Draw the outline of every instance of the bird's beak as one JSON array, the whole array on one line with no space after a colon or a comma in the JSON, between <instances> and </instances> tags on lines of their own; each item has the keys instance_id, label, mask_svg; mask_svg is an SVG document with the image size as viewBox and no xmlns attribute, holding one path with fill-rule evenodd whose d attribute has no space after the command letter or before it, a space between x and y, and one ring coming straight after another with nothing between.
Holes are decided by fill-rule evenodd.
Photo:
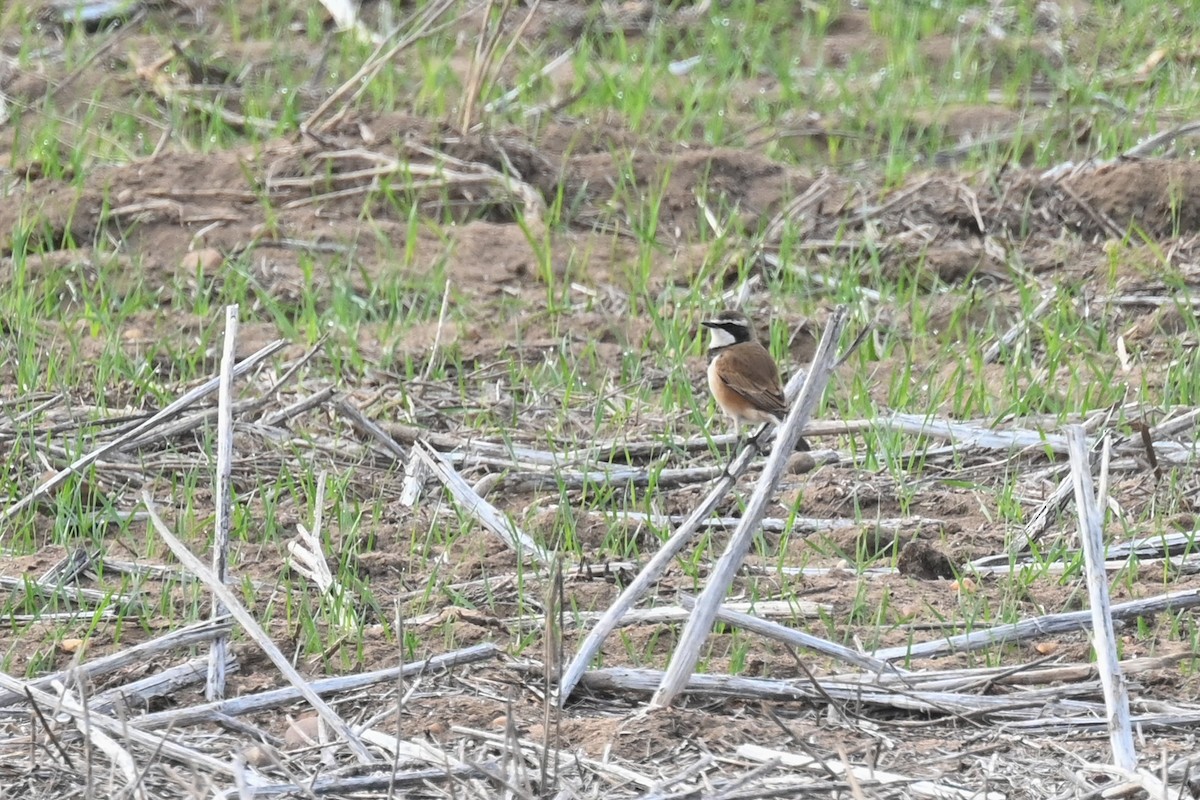
<instances>
[{"instance_id":1,"label":"bird's beak","mask_svg":"<svg viewBox=\"0 0 1200 800\"><path fill-rule=\"evenodd\" d=\"M715 328L719 326L719 323L713 320L705 320L701 322L702 326L709 328Z\"/></svg>"}]
</instances>

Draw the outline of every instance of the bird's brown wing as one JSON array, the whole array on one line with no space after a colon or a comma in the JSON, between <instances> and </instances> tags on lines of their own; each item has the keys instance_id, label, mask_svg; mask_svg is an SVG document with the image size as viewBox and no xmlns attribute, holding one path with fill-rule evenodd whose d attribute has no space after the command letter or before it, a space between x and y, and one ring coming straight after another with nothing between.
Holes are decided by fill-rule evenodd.
<instances>
[{"instance_id":1,"label":"bird's brown wing","mask_svg":"<svg viewBox=\"0 0 1200 800\"><path fill-rule=\"evenodd\" d=\"M734 345L725 351L723 368L719 373L723 382L732 390L757 408L781 418L787 414L786 402L777 368L768 351L756 342Z\"/></svg>"}]
</instances>

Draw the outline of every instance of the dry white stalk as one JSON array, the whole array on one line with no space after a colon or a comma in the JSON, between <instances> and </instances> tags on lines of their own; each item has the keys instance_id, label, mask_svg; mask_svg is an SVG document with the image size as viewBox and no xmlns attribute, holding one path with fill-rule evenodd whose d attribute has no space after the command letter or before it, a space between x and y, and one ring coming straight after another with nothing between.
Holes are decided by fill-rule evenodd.
<instances>
[{"instance_id":1,"label":"dry white stalk","mask_svg":"<svg viewBox=\"0 0 1200 800\"><path fill-rule=\"evenodd\" d=\"M232 521L232 486L231 481L233 454L233 371L236 360L236 347L238 328L238 304L226 306L224 338L219 380L216 470L214 493L216 502L215 515L215 532L212 556L213 572L219 582L226 583L230 532ZM226 680L225 669L227 660L228 640L227 636L217 636L210 644L209 662L205 692L206 699L215 700L224 697ZM211 618L219 618L226 614L219 598L214 594L211 606Z\"/></svg>"},{"instance_id":2,"label":"dry white stalk","mask_svg":"<svg viewBox=\"0 0 1200 800\"><path fill-rule=\"evenodd\" d=\"M363 24L357 15L357 4L346 0L319 0L320 4L326 9L339 31L351 31L356 38L365 43L378 46L384 41L384 37L372 31Z\"/></svg>"},{"instance_id":3,"label":"dry white stalk","mask_svg":"<svg viewBox=\"0 0 1200 800\"><path fill-rule=\"evenodd\" d=\"M854 528L860 529L866 525L882 528L938 527L946 524L945 520L915 516L872 519L868 517L856 518L839 517L825 518L808 517L764 518L759 524L764 532L778 533L805 533ZM639 522L661 527L680 525L686 518L682 515L649 514L645 512L618 510L593 510L582 512L576 510L576 516L595 516L610 520ZM742 517L723 516L707 518L701 526L706 529L735 529ZM827 569L806 570L805 574L820 574L830 571ZM557 504L542 507L549 511L558 510Z\"/></svg>"},{"instance_id":4,"label":"dry white stalk","mask_svg":"<svg viewBox=\"0 0 1200 800\"><path fill-rule=\"evenodd\" d=\"M369 87L376 75L402 51L423 37L442 14L455 5L455 0L438 0L422 7L410 20L410 30L402 37L398 28L389 38L397 37L398 41L384 52L382 43L359 70L340 86L318 106L300 126L301 133L307 135L311 132L320 133L334 123L340 114L326 118L335 104L343 102L352 103Z\"/></svg>"},{"instance_id":5,"label":"dry white stalk","mask_svg":"<svg viewBox=\"0 0 1200 800\"><path fill-rule=\"evenodd\" d=\"M427 788L427 784L452 781L460 782L475 778L484 779L496 777L489 774L485 765L473 765L456 768L430 768L421 770L387 771L381 773L343 777L316 777L303 783L281 784L276 783L255 785L251 791L243 792L238 789L230 789L214 796L220 800L241 800L246 797L265 798L280 796L318 797L327 795L342 796L371 792L384 797L407 797L405 793L396 791L411 788L418 791Z\"/></svg>"},{"instance_id":6,"label":"dry white stalk","mask_svg":"<svg viewBox=\"0 0 1200 800\"><path fill-rule=\"evenodd\" d=\"M735 483L737 478L749 465L755 454L754 448L748 446L742 450L730 466L727 475L718 480L705 498L662 545L588 633L562 675L558 700L561 705L565 703L607 637L634 604L658 579L692 538Z\"/></svg>"},{"instance_id":7,"label":"dry white stalk","mask_svg":"<svg viewBox=\"0 0 1200 800\"><path fill-rule=\"evenodd\" d=\"M1007 726L1024 726L1025 730L1043 730L1064 727L1090 729L1103 724L1103 704L1084 699L1099 690L1099 681L1025 689L1005 695L979 695L976 686L964 692L906 686L907 675L885 683L865 681L860 674L854 680L749 678L724 674L694 674L687 683L684 692L699 696L718 696L770 700L835 702L890 708L901 711L942 716L960 714L992 718ZM660 684L664 673L658 670L627 668L601 668L587 673L581 681L582 686L602 692L646 693L654 691ZM1141 724L1189 724L1200 717L1200 707L1171 708L1138 718Z\"/></svg>"},{"instance_id":8,"label":"dry white stalk","mask_svg":"<svg viewBox=\"0 0 1200 800\"><path fill-rule=\"evenodd\" d=\"M253 639L289 682L293 684L324 720L344 740L361 763L369 765L377 762L345 722L311 687L307 680L300 674L229 588L222 582L173 534L159 515L152 497L148 491L143 491L142 496L154 528L184 567L192 572L218 596L249 637Z\"/></svg>"},{"instance_id":9,"label":"dry white stalk","mask_svg":"<svg viewBox=\"0 0 1200 800\"><path fill-rule=\"evenodd\" d=\"M830 759L822 762L803 754L769 748L747 743L738 747L736 752L739 757L758 762L775 761L787 767L816 770L826 774L832 773L849 778L886 784L904 784L905 796L938 800L1004 800L1006 795L999 792L983 792L973 788L950 787L930 780L913 778L867 766L852 766L839 759Z\"/></svg>"},{"instance_id":10,"label":"dry white stalk","mask_svg":"<svg viewBox=\"0 0 1200 800\"><path fill-rule=\"evenodd\" d=\"M448 307L451 284L449 279L446 279L443 292L439 314L435 331L435 335L425 368L422 373L421 381L425 383L429 380L437 362L440 350Z\"/></svg>"},{"instance_id":11,"label":"dry white stalk","mask_svg":"<svg viewBox=\"0 0 1200 800\"><path fill-rule=\"evenodd\" d=\"M606 759L602 760L589 758L581 753L572 753L570 757L571 761L585 766L601 775L606 775L613 784L628 784L649 788L656 784L654 780L645 775ZM450 725L450 731L501 746L513 746L536 757L545 752L545 745L528 739L520 739L514 742L503 733L496 733L460 725Z\"/></svg>"},{"instance_id":12,"label":"dry white stalk","mask_svg":"<svg viewBox=\"0 0 1200 800\"><path fill-rule=\"evenodd\" d=\"M936 640L876 650L871 654L877 658L889 661L906 658L929 658L956 652L966 652L1070 631L1087 630L1091 622L1091 611L1073 611L1045 615ZM1110 612L1114 619L1138 616L1200 606L1200 589L1190 589L1126 602L1112 606Z\"/></svg>"},{"instance_id":13,"label":"dry white stalk","mask_svg":"<svg viewBox=\"0 0 1200 800\"><path fill-rule=\"evenodd\" d=\"M907 672L889 663L840 645L750 614L736 608L734 604L723 604L717 608L717 619L769 638L784 642L790 645L809 649L849 663L874 673L887 674L903 674ZM755 614L761 615L770 610L772 602L752 604ZM680 602L686 609L694 609L696 600L688 595L680 595ZM791 605L785 601L775 601L776 604Z\"/></svg>"},{"instance_id":14,"label":"dry white stalk","mask_svg":"<svg viewBox=\"0 0 1200 800\"><path fill-rule=\"evenodd\" d=\"M840 305L830 317L799 395L774 438L773 448L740 522L720 559L708 577L706 585L697 601L694 613L682 630L663 682L651 702L652 707L669 706L686 684L700 656L701 649L711 630L717 611L746 555L775 488L783 474L805 422L813 414L837 363L837 343L847 321L847 309Z\"/></svg>"},{"instance_id":15,"label":"dry white stalk","mask_svg":"<svg viewBox=\"0 0 1200 800\"><path fill-rule=\"evenodd\" d=\"M522 92L535 85L539 78L548 75L570 60L575 54L575 47L572 45L544 65L539 71L536 76L532 77L523 84L512 89L501 97L487 103L484 107L485 114L504 110L516 100Z\"/></svg>"},{"instance_id":16,"label":"dry white stalk","mask_svg":"<svg viewBox=\"0 0 1200 800\"><path fill-rule=\"evenodd\" d=\"M765 600L752 603L748 602L729 603L722 606L721 610L732 615L747 615L751 611L763 617L776 616L790 618L800 617L818 618L823 614L831 614L834 609L833 605L810 602L786 600ZM657 623L667 623L684 621L689 617L694 606L694 598L686 595L680 595L681 605L665 606L647 609L637 609L626 612L621 621L622 625ZM583 620L600 614L585 612L571 616L580 616Z\"/></svg>"},{"instance_id":17,"label":"dry white stalk","mask_svg":"<svg viewBox=\"0 0 1200 800\"><path fill-rule=\"evenodd\" d=\"M133 707L143 706L153 699L174 694L186 687L205 681L208 657L204 656L159 671L140 679L109 689L89 699L89 709L109 714L115 706ZM233 654L229 652L225 666L225 672L237 670L237 661Z\"/></svg>"},{"instance_id":18,"label":"dry white stalk","mask_svg":"<svg viewBox=\"0 0 1200 800\"><path fill-rule=\"evenodd\" d=\"M1106 570L1115 570L1129 566L1131 558L1136 558L1139 564L1153 564L1167 562L1179 566L1200 561L1200 553L1195 552L1195 531L1169 533L1140 538L1107 546ZM1052 572L1063 572L1079 554L1080 550L1065 550L1055 562L1035 561L1033 555L1015 556L1008 554L999 554L982 557L965 563L961 569L984 574L1007 574L1028 569Z\"/></svg>"},{"instance_id":19,"label":"dry white stalk","mask_svg":"<svg viewBox=\"0 0 1200 800\"><path fill-rule=\"evenodd\" d=\"M423 461L414 450L410 454L405 463L404 476L402 482L400 501L403 506L410 508L414 507L419 500L426 478L430 476L431 472Z\"/></svg>"},{"instance_id":20,"label":"dry white stalk","mask_svg":"<svg viewBox=\"0 0 1200 800\"><path fill-rule=\"evenodd\" d=\"M531 556L544 565L549 563L551 556L545 549L522 531L509 519L476 492L472 488L443 456L424 442L418 441L412 449L430 469L463 509L496 535L521 557Z\"/></svg>"},{"instance_id":21,"label":"dry white stalk","mask_svg":"<svg viewBox=\"0 0 1200 800\"><path fill-rule=\"evenodd\" d=\"M10 519L38 498L61 485L69 476L82 470L107 454L120 448L209 394L218 388L220 378L216 377L187 392L160 411L139 424L71 463L40 484L35 489L0 513L0 523ZM255 367L263 360L281 349L286 343L283 339L273 341L238 364L233 373L235 378Z\"/></svg>"},{"instance_id":22,"label":"dry white stalk","mask_svg":"<svg viewBox=\"0 0 1200 800\"><path fill-rule=\"evenodd\" d=\"M1029 315L1020 315L1017 321L994 343L985 350L982 356L983 363L990 363L996 361L1003 350L1024 334L1032 321L1040 318L1049 308L1056 298L1058 293L1058 286L1053 286L1044 292L1041 301Z\"/></svg>"},{"instance_id":23,"label":"dry white stalk","mask_svg":"<svg viewBox=\"0 0 1200 800\"><path fill-rule=\"evenodd\" d=\"M372 744L386 750L399 759L433 764L445 769L461 769L467 766L464 762L451 756L448 752L428 742L419 740L409 741L401 740L395 735L373 728L367 728L360 731L361 737Z\"/></svg>"},{"instance_id":24,"label":"dry white stalk","mask_svg":"<svg viewBox=\"0 0 1200 800\"><path fill-rule=\"evenodd\" d=\"M67 679L69 673L74 673L92 680L139 662L145 661L154 655L191 646L207 641L229 630L231 624L228 618L217 620L204 620L170 632L158 637L117 652L82 664L69 670L51 674L29 682L29 686L42 690ZM27 698L22 694L8 694L0 692L0 707L27 702Z\"/></svg>"},{"instance_id":25,"label":"dry white stalk","mask_svg":"<svg viewBox=\"0 0 1200 800\"><path fill-rule=\"evenodd\" d=\"M726 474L724 468L715 466L678 468L661 468L657 466L633 467L615 465L610 468L581 471L565 470L560 468L526 471L510 471L503 473L492 473L483 479L488 492L494 491L499 485L510 491L521 492L585 488L590 486L627 484L637 486L653 486L664 489L711 481ZM841 455L835 450L818 450L807 453L816 465L840 463ZM491 459L483 457L473 460L477 464L512 467L512 459ZM770 435L764 433L764 440Z\"/></svg>"},{"instance_id":26,"label":"dry white stalk","mask_svg":"<svg viewBox=\"0 0 1200 800\"><path fill-rule=\"evenodd\" d=\"M323 552L321 540L323 520L323 510L328 472L323 470L318 474L315 503L313 528L311 532L302 524L297 524L297 536L286 543L291 567L315 583L323 595L327 597L335 616L335 624L342 628L355 629L359 623L353 612L353 595L334 578Z\"/></svg>"},{"instance_id":27,"label":"dry white stalk","mask_svg":"<svg viewBox=\"0 0 1200 800\"><path fill-rule=\"evenodd\" d=\"M85 601L89 603L106 605L121 609L125 614L134 611L139 604L136 596L119 594L81 587L62 585L45 585L38 582L4 576L0 576L0 588L33 591L51 599L56 596L78 602Z\"/></svg>"},{"instance_id":28,"label":"dry white stalk","mask_svg":"<svg viewBox=\"0 0 1200 800\"><path fill-rule=\"evenodd\" d=\"M293 685L215 702L147 714L130 720L131 724L145 730L174 726L180 727L208 722L224 717L232 717L259 712L296 702L303 697L298 686ZM318 679L309 684L315 693L328 694L353 691L396 680L398 676L411 677L495 658L500 652L494 644L483 643L406 665L362 673Z\"/></svg>"},{"instance_id":29,"label":"dry white stalk","mask_svg":"<svg viewBox=\"0 0 1200 800\"><path fill-rule=\"evenodd\" d=\"M89 723L90 709L88 714L74 718L74 723L84 738L106 755L122 774L128 783L123 789L137 798L146 798L147 794L139 779L140 772L131 754L114 739Z\"/></svg>"},{"instance_id":30,"label":"dry white stalk","mask_svg":"<svg viewBox=\"0 0 1200 800\"><path fill-rule=\"evenodd\" d=\"M1115 766L1130 773L1137 771L1137 758L1132 735L1127 685L1120 668L1110 606L1107 577L1103 564L1105 557L1103 534L1104 515L1097 502L1093 487L1086 434L1081 425L1069 425L1066 430L1080 531L1084 554L1084 570L1090 599L1093 640L1108 715L1109 735Z\"/></svg>"},{"instance_id":31,"label":"dry white stalk","mask_svg":"<svg viewBox=\"0 0 1200 800\"><path fill-rule=\"evenodd\" d=\"M876 427L885 430L944 439L955 443L963 448L971 446L995 450L1047 450L1064 455L1068 452L1066 437L1062 434L1027 429L995 430L980 424L939 419L912 414L896 413L876 420ZM1155 443L1155 452L1160 462L1175 465L1186 464L1195 459L1198 453L1196 447L1168 441ZM1122 443L1117 449L1119 455L1138 455L1143 452L1140 440Z\"/></svg>"},{"instance_id":32,"label":"dry white stalk","mask_svg":"<svg viewBox=\"0 0 1200 800\"><path fill-rule=\"evenodd\" d=\"M784 262L780 255L774 252L763 251L762 260L777 270L788 270L819 286L837 289L846 289L844 283L830 273L809 270L791 262ZM852 249L862 246L862 242L824 242L812 240L800 243L800 249ZM851 290L866 300L876 303L883 301L883 294L877 290L861 285L856 281Z\"/></svg>"},{"instance_id":33,"label":"dry white stalk","mask_svg":"<svg viewBox=\"0 0 1200 800\"><path fill-rule=\"evenodd\" d=\"M204 753L187 747L167 738L138 729L120 720L93 711L89 713L69 696L57 696L0 671L0 687L21 696L28 692L35 702L58 713L65 713L75 720L87 719L87 724L123 741L134 743L151 753L161 754L195 769L205 770L233 777L236 771L233 765ZM264 782L261 776L253 773L250 778L255 785Z\"/></svg>"},{"instance_id":34,"label":"dry white stalk","mask_svg":"<svg viewBox=\"0 0 1200 800\"><path fill-rule=\"evenodd\" d=\"M514 176L507 175L482 162L464 162L434 151L425 152L440 163L430 164L402 160L365 149L352 149L340 151L320 153L313 158L332 161L353 158L376 162L379 166L355 170L339 171L322 179L337 184L353 183L357 185L350 189L316 196L309 195L283 204L283 208L298 208L338 195L363 193L378 188L380 179L403 178L401 182L389 185L399 190L484 184L496 186L521 202L525 219L530 222L542 219L545 213L545 201L535 188ZM313 178L288 177L269 180L268 190L311 188L315 182ZM412 175L429 179L425 181L411 181ZM446 163L457 165L460 169L448 169Z\"/></svg>"}]
</instances>

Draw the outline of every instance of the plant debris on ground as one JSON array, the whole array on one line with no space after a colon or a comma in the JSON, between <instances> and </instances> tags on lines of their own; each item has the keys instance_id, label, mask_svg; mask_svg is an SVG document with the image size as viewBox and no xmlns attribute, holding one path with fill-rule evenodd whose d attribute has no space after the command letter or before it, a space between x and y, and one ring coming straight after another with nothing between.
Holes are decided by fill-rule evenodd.
<instances>
[{"instance_id":1,"label":"plant debris on ground","mask_svg":"<svg viewBox=\"0 0 1200 800\"><path fill-rule=\"evenodd\" d=\"M0 797L834 797L1031 798L1200 796L1195 737L1200 726L1196 442L1200 405L1200 185L1196 26L1185 11L1150 3L838 2L490 0L62 3L49 0L0 7L0 728ZM803 431L807 451L746 450L707 393L703 321L727 306L748 311L796 395L805 379L829 381ZM1103 659L1098 657L1068 441L1084 429L1108 548L1103 558L1138 770L1114 767ZM724 596L678 696L663 691L706 594ZM727 593L718 578L727 548L739 558Z\"/></svg>"}]
</instances>

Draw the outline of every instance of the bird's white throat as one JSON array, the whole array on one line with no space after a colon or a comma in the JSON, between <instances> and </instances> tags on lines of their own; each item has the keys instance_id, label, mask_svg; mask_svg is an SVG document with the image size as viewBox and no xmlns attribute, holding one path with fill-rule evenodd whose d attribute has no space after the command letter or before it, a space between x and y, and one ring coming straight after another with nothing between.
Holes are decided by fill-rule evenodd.
<instances>
[{"instance_id":1,"label":"bird's white throat","mask_svg":"<svg viewBox=\"0 0 1200 800\"><path fill-rule=\"evenodd\" d=\"M736 340L732 334L723 328L710 328L711 337L709 349L715 349L725 347L736 343Z\"/></svg>"}]
</instances>

